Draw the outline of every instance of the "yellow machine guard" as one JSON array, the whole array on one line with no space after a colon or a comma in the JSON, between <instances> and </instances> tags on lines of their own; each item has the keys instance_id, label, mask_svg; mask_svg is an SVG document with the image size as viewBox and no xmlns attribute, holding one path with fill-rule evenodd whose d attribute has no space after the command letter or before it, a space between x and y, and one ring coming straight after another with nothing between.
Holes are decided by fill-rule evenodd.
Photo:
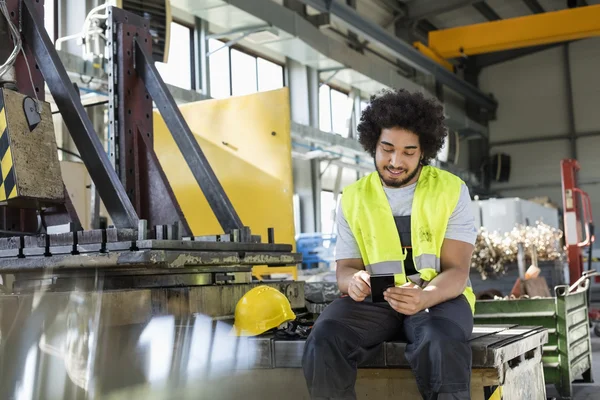
<instances>
[{"instance_id":1,"label":"yellow machine guard","mask_svg":"<svg viewBox=\"0 0 600 400\"><path fill-rule=\"evenodd\" d=\"M275 242L295 245L295 231L294 224L289 92L287 88L243 96L203 101L181 105L180 110L228 196L244 224L250 227L253 234L261 235L264 243L267 239L267 229L272 226L275 230ZM154 110L154 150L194 235L207 235L224 233L158 111Z\"/></svg>"}]
</instances>

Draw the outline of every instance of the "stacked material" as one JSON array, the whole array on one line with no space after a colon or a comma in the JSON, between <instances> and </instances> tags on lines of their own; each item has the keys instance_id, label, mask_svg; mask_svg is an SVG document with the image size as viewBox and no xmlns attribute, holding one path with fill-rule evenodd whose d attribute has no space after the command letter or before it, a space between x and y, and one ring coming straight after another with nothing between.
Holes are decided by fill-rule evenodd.
<instances>
[{"instance_id":1,"label":"stacked material","mask_svg":"<svg viewBox=\"0 0 600 400\"><path fill-rule=\"evenodd\" d=\"M479 272L483 279L504 275L506 264L516 262L519 242L524 244L526 254L530 254L532 248L536 248L539 261L551 261L564 259L565 254L562 242L563 231L537 221L536 226L517 226L510 232L503 235L480 228L472 258L471 267Z\"/></svg>"}]
</instances>

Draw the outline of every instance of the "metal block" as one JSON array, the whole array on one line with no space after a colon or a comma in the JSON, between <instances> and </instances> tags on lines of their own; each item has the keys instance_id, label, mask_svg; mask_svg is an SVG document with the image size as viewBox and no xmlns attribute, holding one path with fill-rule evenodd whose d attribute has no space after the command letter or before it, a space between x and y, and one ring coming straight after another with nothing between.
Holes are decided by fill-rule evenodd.
<instances>
[{"instance_id":1,"label":"metal block","mask_svg":"<svg viewBox=\"0 0 600 400\"><path fill-rule=\"evenodd\" d=\"M132 246L132 242L114 242L110 243L106 243L106 249L109 251L127 251L131 250Z\"/></svg>"},{"instance_id":2,"label":"metal block","mask_svg":"<svg viewBox=\"0 0 600 400\"><path fill-rule=\"evenodd\" d=\"M20 238L18 237L9 237L7 238L0 238L0 250L18 249L20 246Z\"/></svg>"},{"instance_id":3,"label":"metal block","mask_svg":"<svg viewBox=\"0 0 600 400\"><path fill-rule=\"evenodd\" d=\"M108 237L107 232L99 229L98 230L78 231L78 245L93 244L100 244L107 241Z\"/></svg>"},{"instance_id":4,"label":"metal block","mask_svg":"<svg viewBox=\"0 0 600 400\"><path fill-rule=\"evenodd\" d=\"M27 257L44 256L46 252L45 248L24 248L23 251L23 255L25 255Z\"/></svg>"},{"instance_id":5,"label":"metal block","mask_svg":"<svg viewBox=\"0 0 600 400\"><path fill-rule=\"evenodd\" d=\"M2 170L2 183L0 193L0 201L10 205L31 208L35 208L41 205L52 205L64 201L64 187L59 163L51 111L49 103L43 102L37 103L30 97L14 91L0 88L0 158ZM28 115L35 117L36 121L28 120Z\"/></svg>"},{"instance_id":6,"label":"metal block","mask_svg":"<svg viewBox=\"0 0 600 400\"><path fill-rule=\"evenodd\" d=\"M269 229L268 227L268 243L273 243L275 242L274 237L274 228L270 227Z\"/></svg>"},{"instance_id":7,"label":"metal block","mask_svg":"<svg viewBox=\"0 0 600 400\"><path fill-rule=\"evenodd\" d=\"M26 248L28 248L45 247L46 239L46 235L39 235L35 236L25 236L24 239L24 244Z\"/></svg>"},{"instance_id":8,"label":"metal block","mask_svg":"<svg viewBox=\"0 0 600 400\"><path fill-rule=\"evenodd\" d=\"M20 252L19 253L19 249L7 249L3 250L0 250L0 258L9 257L18 257Z\"/></svg>"},{"instance_id":9,"label":"metal block","mask_svg":"<svg viewBox=\"0 0 600 400\"><path fill-rule=\"evenodd\" d=\"M244 226L240 231L240 241L243 242L251 242L251 236L252 236L250 228L246 226Z\"/></svg>"},{"instance_id":10,"label":"metal block","mask_svg":"<svg viewBox=\"0 0 600 400\"><path fill-rule=\"evenodd\" d=\"M48 235L50 239L50 246L62 246L73 245L73 233L69 232L70 233L66 233L54 234Z\"/></svg>"},{"instance_id":11,"label":"metal block","mask_svg":"<svg viewBox=\"0 0 600 400\"><path fill-rule=\"evenodd\" d=\"M181 240L184 233L184 225L181 221L177 221L173 226L173 240Z\"/></svg>"},{"instance_id":12,"label":"metal block","mask_svg":"<svg viewBox=\"0 0 600 400\"><path fill-rule=\"evenodd\" d=\"M204 236L196 236L194 237L194 241L201 242L216 242L220 241L218 235L208 235Z\"/></svg>"},{"instance_id":13,"label":"metal block","mask_svg":"<svg viewBox=\"0 0 600 400\"><path fill-rule=\"evenodd\" d=\"M138 223L138 235L137 240L139 241L148 239L147 228L148 230L148 221L146 220L141 219Z\"/></svg>"},{"instance_id":14,"label":"metal block","mask_svg":"<svg viewBox=\"0 0 600 400\"><path fill-rule=\"evenodd\" d=\"M50 253L53 255L59 255L72 254L73 252L73 247L72 245L70 246L51 246L50 249Z\"/></svg>"},{"instance_id":15,"label":"metal block","mask_svg":"<svg viewBox=\"0 0 600 400\"><path fill-rule=\"evenodd\" d=\"M155 228L155 236L156 240L165 240L166 238L166 234L164 225L156 225Z\"/></svg>"},{"instance_id":16,"label":"metal block","mask_svg":"<svg viewBox=\"0 0 600 400\"><path fill-rule=\"evenodd\" d=\"M273 340L274 356L274 367L279 368L298 368L302 366L302 358L305 341L303 340L293 340L287 341Z\"/></svg>"},{"instance_id":17,"label":"metal block","mask_svg":"<svg viewBox=\"0 0 600 400\"><path fill-rule=\"evenodd\" d=\"M70 223L48 226L46 232L47 230L47 233L52 235L56 234L72 232L74 229L74 224L70 222Z\"/></svg>"},{"instance_id":18,"label":"metal block","mask_svg":"<svg viewBox=\"0 0 600 400\"><path fill-rule=\"evenodd\" d=\"M223 235L218 235L218 241L223 242L229 242L233 241L230 239L232 239L230 234L221 234Z\"/></svg>"},{"instance_id":19,"label":"metal block","mask_svg":"<svg viewBox=\"0 0 600 400\"><path fill-rule=\"evenodd\" d=\"M112 230L107 230L107 242L111 242L132 241L137 240L137 231L133 229L116 229Z\"/></svg>"},{"instance_id":20,"label":"metal block","mask_svg":"<svg viewBox=\"0 0 600 400\"><path fill-rule=\"evenodd\" d=\"M140 249L162 249L166 250L199 251L241 251L264 252L291 252L293 246L284 244L243 243L222 242L194 241L179 241L157 240L137 241L136 246Z\"/></svg>"}]
</instances>

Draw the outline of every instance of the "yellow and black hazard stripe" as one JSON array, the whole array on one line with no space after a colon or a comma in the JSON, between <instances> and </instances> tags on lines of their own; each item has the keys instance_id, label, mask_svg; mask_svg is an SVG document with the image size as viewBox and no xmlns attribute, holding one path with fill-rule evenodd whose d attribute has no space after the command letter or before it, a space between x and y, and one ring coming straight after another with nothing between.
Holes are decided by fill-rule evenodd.
<instances>
[{"instance_id":1,"label":"yellow and black hazard stripe","mask_svg":"<svg viewBox=\"0 0 600 400\"><path fill-rule=\"evenodd\" d=\"M0 89L0 176L1 180L0 187L0 201L5 201L17 196L16 179L13 165L13 161L10 146L6 111L4 105L4 93Z\"/></svg>"},{"instance_id":2,"label":"yellow and black hazard stripe","mask_svg":"<svg viewBox=\"0 0 600 400\"><path fill-rule=\"evenodd\" d=\"M502 386L492 386L490 387L486 387L484 390L484 396L486 400L502 400Z\"/></svg>"}]
</instances>

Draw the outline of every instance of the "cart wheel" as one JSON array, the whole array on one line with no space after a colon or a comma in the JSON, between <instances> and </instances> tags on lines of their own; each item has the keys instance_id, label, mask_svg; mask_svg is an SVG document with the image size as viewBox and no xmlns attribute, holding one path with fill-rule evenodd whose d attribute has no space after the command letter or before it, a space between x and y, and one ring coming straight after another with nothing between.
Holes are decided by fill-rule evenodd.
<instances>
[{"instance_id":1,"label":"cart wheel","mask_svg":"<svg viewBox=\"0 0 600 400\"><path fill-rule=\"evenodd\" d=\"M594 327L594 332L597 337L600 337L600 323L596 323Z\"/></svg>"}]
</instances>

